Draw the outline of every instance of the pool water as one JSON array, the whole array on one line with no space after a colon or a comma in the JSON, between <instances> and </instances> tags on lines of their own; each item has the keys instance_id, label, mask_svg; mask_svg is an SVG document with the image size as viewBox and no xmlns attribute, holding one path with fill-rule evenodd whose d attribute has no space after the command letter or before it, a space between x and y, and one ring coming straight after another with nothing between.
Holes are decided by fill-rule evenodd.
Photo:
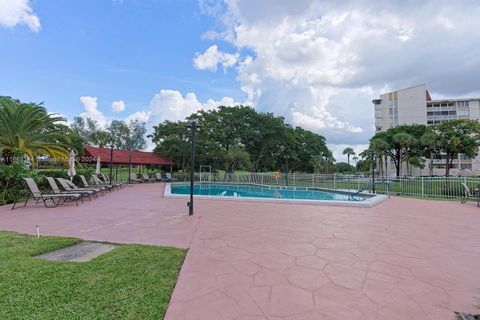
<instances>
[{"instance_id":1,"label":"pool water","mask_svg":"<svg viewBox=\"0 0 480 320\"><path fill-rule=\"evenodd\" d=\"M247 184L229 184L197 183L194 187L194 195L207 196L214 196L254 198L281 199L310 200L352 201L357 202L367 200L361 196L340 192L336 192L310 188L298 187L263 186ZM172 184L171 189L171 194L185 195L190 194L190 184Z\"/></svg>"}]
</instances>

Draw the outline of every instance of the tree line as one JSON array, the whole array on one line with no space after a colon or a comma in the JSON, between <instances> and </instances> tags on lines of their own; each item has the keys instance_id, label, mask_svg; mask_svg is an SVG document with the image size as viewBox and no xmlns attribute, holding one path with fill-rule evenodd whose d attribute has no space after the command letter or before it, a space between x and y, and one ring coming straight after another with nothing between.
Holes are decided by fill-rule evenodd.
<instances>
[{"instance_id":1,"label":"tree line","mask_svg":"<svg viewBox=\"0 0 480 320\"><path fill-rule=\"evenodd\" d=\"M76 117L71 125L67 123L67 119L57 114L48 113L42 103L25 103L7 96L0 96L0 153L4 164L9 165L12 161L13 156L17 151L27 155L33 165L38 156L48 156L52 158L64 158L69 156L69 150L74 149L77 154L83 154L83 147L87 145L113 147L118 149L141 150L146 148L146 126L144 122L134 121L126 122L114 119L106 128L102 128L96 121L88 118Z\"/></svg>"},{"instance_id":2,"label":"tree line","mask_svg":"<svg viewBox=\"0 0 480 320\"><path fill-rule=\"evenodd\" d=\"M70 127L72 136L74 138L72 142L76 149L83 150L84 145L111 147L113 146L115 149L138 150L142 150L146 148L147 143L145 138L147 129L146 128L146 124L137 120L133 120L127 123L127 122L120 120L112 120L106 128L100 127L97 122L90 118L76 117Z\"/></svg>"},{"instance_id":3,"label":"tree line","mask_svg":"<svg viewBox=\"0 0 480 320\"><path fill-rule=\"evenodd\" d=\"M299 127L293 127L286 123L284 118L268 113L257 112L251 107L239 105L234 107L228 107L222 106L214 110L202 110L192 114L182 121L171 122L167 120L155 126L154 131L150 136L156 145L155 150L167 156L173 160L177 169L187 170L191 165L191 133L187 126L189 122L196 121L200 127L197 132L196 156L199 164L210 165L215 169L223 169L227 172L232 172L238 169L249 170L254 172L279 170L307 172L328 172L334 170L334 157L326 145L325 137Z\"/></svg>"},{"instance_id":4,"label":"tree line","mask_svg":"<svg viewBox=\"0 0 480 320\"><path fill-rule=\"evenodd\" d=\"M436 155L441 155L444 160L445 170L445 176L449 176L454 161L460 153L470 158L474 158L478 153L478 149L480 145L480 123L475 120L448 120L432 126L428 126L416 124L410 125L401 125L376 134L371 138L369 148L360 154L366 161L370 162L375 158L380 175L385 175L388 171L388 159L392 160L394 165L397 177L400 176L403 167L409 173L414 167L421 168L425 167L426 159L430 159L429 173L433 176L433 160Z\"/></svg>"}]
</instances>

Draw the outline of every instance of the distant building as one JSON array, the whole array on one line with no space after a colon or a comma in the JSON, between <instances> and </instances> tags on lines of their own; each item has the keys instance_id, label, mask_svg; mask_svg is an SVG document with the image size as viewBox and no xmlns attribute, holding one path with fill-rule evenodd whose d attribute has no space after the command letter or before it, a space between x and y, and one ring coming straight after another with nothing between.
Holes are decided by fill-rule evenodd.
<instances>
[{"instance_id":1,"label":"distant building","mask_svg":"<svg viewBox=\"0 0 480 320\"><path fill-rule=\"evenodd\" d=\"M375 109L375 127L377 132L385 131L390 128L400 125L407 124L417 124L432 125L445 121L455 119L471 119L480 120L480 98L444 99L433 101L424 83L416 86L383 94L379 98L372 101ZM453 162L450 174L455 175L459 174L461 169L468 169L473 171L475 175L480 175L480 156L474 159L470 159L464 155L459 155ZM445 164L442 154L436 156L433 162L433 171L434 175L444 175L445 171ZM425 169L413 168L409 168L409 172L407 172L407 166L403 166L401 175L428 175L430 161L427 159ZM389 161L388 175L395 174L395 169L393 161Z\"/></svg>"}]
</instances>

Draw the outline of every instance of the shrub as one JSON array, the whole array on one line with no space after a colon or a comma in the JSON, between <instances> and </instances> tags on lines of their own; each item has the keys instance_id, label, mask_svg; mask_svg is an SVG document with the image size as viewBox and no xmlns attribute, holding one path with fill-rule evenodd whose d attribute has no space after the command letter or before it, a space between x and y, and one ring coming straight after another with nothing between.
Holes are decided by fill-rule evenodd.
<instances>
[{"instance_id":1,"label":"shrub","mask_svg":"<svg viewBox=\"0 0 480 320\"><path fill-rule=\"evenodd\" d=\"M43 170L33 170L29 169L26 161L24 161L23 155L19 154L14 157L15 161L8 165L0 165L0 205L11 203L18 199L24 198L29 192L23 178L26 177L30 177L34 179L41 191L51 193L50 187L45 177L46 176L57 178L59 177L68 178L66 170L53 169ZM77 168L77 174L72 181L79 186L83 186L79 175L90 176L95 170L91 168Z\"/></svg>"},{"instance_id":2,"label":"shrub","mask_svg":"<svg viewBox=\"0 0 480 320\"><path fill-rule=\"evenodd\" d=\"M3 204L12 202L20 196L18 195L24 194L25 184L23 178L25 177L32 176L28 168L26 160L23 154L18 152L14 155L12 163L8 165L1 164L0 169L0 204Z\"/></svg>"}]
</instances>

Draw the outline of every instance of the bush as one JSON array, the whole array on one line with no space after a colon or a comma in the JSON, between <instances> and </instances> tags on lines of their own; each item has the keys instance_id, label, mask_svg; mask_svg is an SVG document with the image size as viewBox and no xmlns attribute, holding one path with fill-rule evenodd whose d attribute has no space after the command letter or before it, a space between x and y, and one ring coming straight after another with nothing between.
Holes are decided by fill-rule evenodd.
<instances>
[{"instance_id":1,"label":"bush","mask_svg":"<svg viewBox=\"0 0 480 320\"><path fill-rule=\"evenodd\" d=\"M46 176L57 178L59 177L68 178L66 170L53 169L43 170L30 170L28 167L27 162L22 160L23 156L19 157L15 157L16 161L9 165L0 165L0 205L11 203L18 199L25 198L29 192L29 191L23 179L25 177L29 177L33 178L42 192L51 193L50 187L45 177ZM72 181L79 186L84 186L79 176L80 175L90 176L95 170L91 168L78 168L76 171L77 174Z\"/></svg>"},{"instance_id":2,"label":"bush","mask_svg":"<svg viewBox=\"0 0 480 320\"><path fill-rule=\"evenodd\" d=\"M336 172L345 173L354 171L354 167L353 166L348 164L349 163L342 162L340 162L335 164L335 170Z\"/></svg>"},{"instance_id":3,"label":"bush","mask_svg":"<svg viewBox=\"0 0 480 320\"><path fill-rule=\"evenodd\" d=\"M0 167L0 204L4 204L12 202L20 196L18 195L24 194L25 184L23 178L25 177L32 176L28 168L26 160L23 154L19 153L16 153L13 158L14 159L11 164L7 165L2 164Z\"/></svg>"}]
</instances>

